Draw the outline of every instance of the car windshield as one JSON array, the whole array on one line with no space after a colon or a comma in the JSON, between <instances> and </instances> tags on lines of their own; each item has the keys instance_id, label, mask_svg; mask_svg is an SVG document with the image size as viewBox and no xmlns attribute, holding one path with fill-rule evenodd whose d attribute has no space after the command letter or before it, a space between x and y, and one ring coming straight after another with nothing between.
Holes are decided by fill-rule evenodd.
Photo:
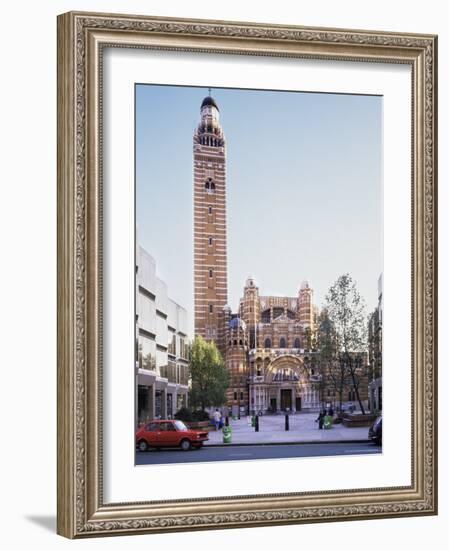
<instances>
[{"instance_id":1,"label":"car windshield","mask_svg":"<svg viewBox=\"0 0 449 550\"><path fill-rule=\"evenodd\" d=\"M180 420L176 420L175 423L175 425L178 431L188 431L188 429L185 424L181 421Z\"/></svg>"}]
</instances>

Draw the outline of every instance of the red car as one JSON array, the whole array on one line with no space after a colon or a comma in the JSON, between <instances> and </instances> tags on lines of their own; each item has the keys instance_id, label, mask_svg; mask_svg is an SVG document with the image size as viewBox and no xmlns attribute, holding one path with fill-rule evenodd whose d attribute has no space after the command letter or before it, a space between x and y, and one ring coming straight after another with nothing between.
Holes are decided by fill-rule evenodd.
<instances>
[{"instance_id":1,"label":"red car","mask_svg":"<svg viewBox=\"0 0 449 550\"><path fill-rule=\"evenodd\" d=\"M204 431L190 430L181 420L153 420L138 430L136 434L136 442L137 448L141 451L146 451L151 447L179 447L186 452L192 447L198 448L202 447L204 441L208 441L208 432Z\"/></svg>"}]
</instances>

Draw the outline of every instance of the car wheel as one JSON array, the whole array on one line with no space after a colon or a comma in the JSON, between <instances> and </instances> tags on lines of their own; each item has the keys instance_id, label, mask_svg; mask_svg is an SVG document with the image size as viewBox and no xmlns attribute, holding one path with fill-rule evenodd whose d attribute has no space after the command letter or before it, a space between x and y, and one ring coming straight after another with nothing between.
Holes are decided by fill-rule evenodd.
<instances>
[{"instance_id":1,"label":"car wheel","mask_svg":"<svg viewBox=\"0 0 449 550\"><path fill-rule=\"evenodd\" d=\"M139 451L144 452L148 451L149 447L147 442L144 440L140 440L138 444Z\"/></svg>"},{"instance_id":2,"label":"car wheel","mask_svg":"<svg viewBox=\"0 0 449 550\"><path fill-rule=\"evenodd\" d=\"M183 439L180 444L180 446L183 451L187 451L191 448L191 444L189 440L187 439Z\"/></svg>"}]
</instances>

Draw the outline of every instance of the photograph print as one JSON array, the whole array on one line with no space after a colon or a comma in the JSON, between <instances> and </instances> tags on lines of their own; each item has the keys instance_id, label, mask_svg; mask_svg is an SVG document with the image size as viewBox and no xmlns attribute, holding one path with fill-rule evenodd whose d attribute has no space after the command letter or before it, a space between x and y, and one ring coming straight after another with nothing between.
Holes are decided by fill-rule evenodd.
<instances>
[{"instance_id":1,"label":"photograph print","mask_svg":"<svg viewBox=\"0 0 449 550\"><path fill-rule=\"evenodd\" d=\"M382 317L383 313L382 122L382 96L368 95L135 84L135 314L135 423L136 465L382 454Z\"/></svg>"}]
</instances>

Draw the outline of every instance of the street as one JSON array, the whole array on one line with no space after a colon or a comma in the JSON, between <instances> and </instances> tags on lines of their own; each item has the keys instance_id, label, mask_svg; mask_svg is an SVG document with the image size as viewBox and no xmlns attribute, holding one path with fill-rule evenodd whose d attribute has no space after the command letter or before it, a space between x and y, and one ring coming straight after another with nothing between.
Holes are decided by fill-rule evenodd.
<instances>
[{"instance_id":1,"label":"street","mask_svg":"<svg viewBox=\"0 0 449 550\"><path fill-rule=\"evenodd\" d=\"M216 446L204 447L198 450L193 450L185 452L177 449L151 450L147 452L136 451L136 465L153 464L166 464L244 460L305 457L346 455L377 454L381 453L381 448L367 441L354 443L322 443L275 445L256 445L220 447Z\"/></svg>"}]
</instances>

